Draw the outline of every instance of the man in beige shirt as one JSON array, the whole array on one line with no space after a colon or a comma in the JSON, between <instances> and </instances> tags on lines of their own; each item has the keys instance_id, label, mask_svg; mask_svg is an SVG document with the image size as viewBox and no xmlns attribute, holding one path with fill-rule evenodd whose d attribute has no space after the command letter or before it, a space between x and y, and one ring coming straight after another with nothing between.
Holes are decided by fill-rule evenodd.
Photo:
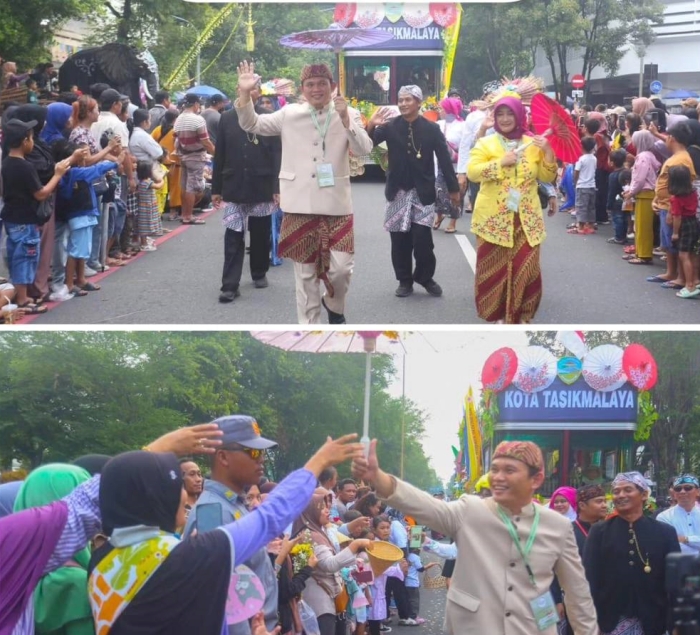
<instances>
[{"instance_id":1,"label":"man in beige shirt","mask_svg":"<svg viewBox=\"0 0 700 635\"><path fill-rule=\"evenodd\" d=\"M549 590L555 573L565 593L565 603L569 622L576 635L599 635L596 613L580 559L571 523L564 516L532 502L533 495L544 481L544 462L540 448L531 442L510 441L499 444L493 454L490 476L493 497L487 499L466 495L453 502L440 501L379 469L375 439L370 446L368 457L353 461L353 477L372 481L378 495L386 499L388 504L432 528L453 538L458 548L458 556L447 598L444 629L450 635L556 635L558 615Z\"/></svg>"},{"instance_id":2,"label":"man in beige shirt","mask_svg":"<svg viewBox=\"0 0 700 635\"><path fill-rule=\"evenodd\" d=\"M284 213L279 242L279 256L294 260L298 319L301 324L320 324L321 306L327 309L329 324L345 324L345 301L354 264L353 210L350 187L349 153L359 156L370 154L374 144L363 127L360 112L349 107L343 96L332 97L336 86L330 71L325 64L306 65L301 73L301 90L306 103L289 105L271 114L257 115L249 96L260 80L252 65L245 62L239 66L239 97L235 104L241 128L248 133L281 137L282 155L279 176L280 206ZM322 298L321 281L326 289Z\"/></svg>"}]
</instances>

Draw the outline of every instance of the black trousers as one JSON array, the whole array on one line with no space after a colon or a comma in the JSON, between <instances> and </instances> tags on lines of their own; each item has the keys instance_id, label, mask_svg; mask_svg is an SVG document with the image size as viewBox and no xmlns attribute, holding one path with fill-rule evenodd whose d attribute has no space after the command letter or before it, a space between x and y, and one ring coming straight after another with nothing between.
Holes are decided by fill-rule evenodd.
<instances>
[{"instance_id":1,"label":"black trousers","mask_svg":"<svg viewBox=\"0 0 700 635\"><path fill-rule=\"evenodd\" d=\"M247 221L250 234L250 268L252 280L258 280L263 278L269 270L270 264L271 232L271 216L257 217L250 216ZM226 229L224 241L224 261L221 291L236 291L239 287L241 279L245 254L245 233Z\"/></svg>"},{"instance_id":2,"label":"black trousers","mask_svg":"<svg viewBox=\"0 0 700 635\"><path fill-rule=\"evenodd\" d=\"M319 627L320 635L345 635L346 631L346 618L341 618L333 614L327 613L317 617Z\"/></svg>"},{"instance_id":3,"label":"black trousers","mask_svg":"<svg viewBox=\"0 0 700 635\"><path fill-rule=\"evenodd\" d=\"M386 592L387 614L389 616L389 607L392 595L393 595L396 605L398 611L399 619L408 619L410 616L410 609L408 597L404 581L393 577L388 577L386 583Z\"/></svg>"},{"instance_id":4,"label":"black trousers","mask_svg":"<svg viewBox=\"0 0 700 635\"><path fill-rule=\"evenodd\" d=\"M596 169L595 177L596 187L596 222L604 222L609 221L607 209L608 183L609 172L601 169Z\"/></svg>"},{"instance_id":5,"label":"black trousers","mask_svg":"<svg viewBox=\"0 0 700 635\"><path fill-rule=\"evenodd\" d=\"M412 286L414 281L420 284L424 284L432 280L436 269L436 258L434 254L434 245L431 227L413 223L409 232L390 232L392 248L391 256L396 278L401 284ZM412 264L415 257L415 270Z\"/></svg>"},{"instance_id":6,"label":"black trousers","mask_svg":"<svg viewBox=\"0 0 700 635\"><path fill-rule=\"evenodd\" d=\"M407 597L408 595L410 617L414 619L419 616L420 608L420 587L406 587Z\"/></svg>"}]
</instances>

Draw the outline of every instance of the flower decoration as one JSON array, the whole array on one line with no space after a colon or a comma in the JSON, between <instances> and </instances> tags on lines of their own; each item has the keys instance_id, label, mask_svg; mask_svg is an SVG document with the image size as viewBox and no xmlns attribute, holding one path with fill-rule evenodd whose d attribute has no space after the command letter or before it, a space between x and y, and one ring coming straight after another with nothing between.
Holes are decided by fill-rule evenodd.
<instances>
[{"instance_id":1,"label":"flower decoration","mask_svg":"<svg viewBox=\"0 0 700 635\"><path fill-rule=\"evenodd\" d=\"M308 565L310 557L314 554L313 546L312 546L310 530L306 529L302 534L302 537L298 543L294 546L290 552L293 564L293 569L295 574L299 572Z\"/></svg>"}]
</instances>

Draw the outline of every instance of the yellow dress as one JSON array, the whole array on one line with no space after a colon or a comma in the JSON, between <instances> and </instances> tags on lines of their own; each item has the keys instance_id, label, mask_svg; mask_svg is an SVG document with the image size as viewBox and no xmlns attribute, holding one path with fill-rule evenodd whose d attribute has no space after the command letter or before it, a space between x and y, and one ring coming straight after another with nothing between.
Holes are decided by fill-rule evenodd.
<instances>
[{"instance_id":1,"label":"yellow dress","mask_svg":"<svg viewBox=\"0 0 700 635\"><path fill-rule=\"evenodd\" d=\"M165 163L168 170L167 179L167 194L169 195L170 209L178 208L182 205L180 180L181 172L179 161L175 154L175 137L172 129L161 139L161 126L157 126L152 133L152 137L169 153L168 158Z\"/></svg>"},{"instance_id":2,"label":"yellow dress","mask_svg":"<svg viewBox=\"0 0 700 635\"><path fill-rule=\"evenodd\" d=\"M506 247L513 247L515 214L509 210L507 204L511 187L520 193L519 218L530 247L541 244L546 236L543 214L538 194L538 180L548 183L555 181L557 170L557 163L545 163L543 152L534 145L531 138L524 136L520 143L527 147L519 153L518 165L511 167L503 167L499 164L506 151L503 136L493 134L479 140L471 152L468 165L468 180L482 184L473 211L471 226L473 233L491 243Z\"/></svg>"}]
</instances>

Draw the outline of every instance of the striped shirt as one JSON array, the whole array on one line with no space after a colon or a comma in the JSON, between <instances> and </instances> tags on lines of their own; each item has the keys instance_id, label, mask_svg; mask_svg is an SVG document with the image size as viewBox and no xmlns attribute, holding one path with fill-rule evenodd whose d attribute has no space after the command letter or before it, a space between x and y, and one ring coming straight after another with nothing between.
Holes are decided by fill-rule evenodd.
<instances>
[{"instance_id":1,"label":"striped shirt","mask_svg":"<svg viewBox=\"0 0 700 635\"><path fill-rule=\"evenodd\" d=\"M201 142L209 139L205 118L192 112L185 112L176 119L174 126L174 133L177 139L177 144L180 151L185 154L204 151L204 147Z\"/></svg>"},{"instance_id":2,"label":"striped shirt","mask_svg":"<svg viewBox=\"0 0 700 635\"><path fill-rule=\"evenodd\" d=\"M86 546L91 538L101 530L101 518L99 506L99 492L100 476L98 475L79 486L69 495L62 499L68 507L67 519L61 535L44 570L45 575L61 567L79 551ZM34 603L30 600L20 620L13 630L12 635L34 635Z\"/></svg>"}]
</instances>

